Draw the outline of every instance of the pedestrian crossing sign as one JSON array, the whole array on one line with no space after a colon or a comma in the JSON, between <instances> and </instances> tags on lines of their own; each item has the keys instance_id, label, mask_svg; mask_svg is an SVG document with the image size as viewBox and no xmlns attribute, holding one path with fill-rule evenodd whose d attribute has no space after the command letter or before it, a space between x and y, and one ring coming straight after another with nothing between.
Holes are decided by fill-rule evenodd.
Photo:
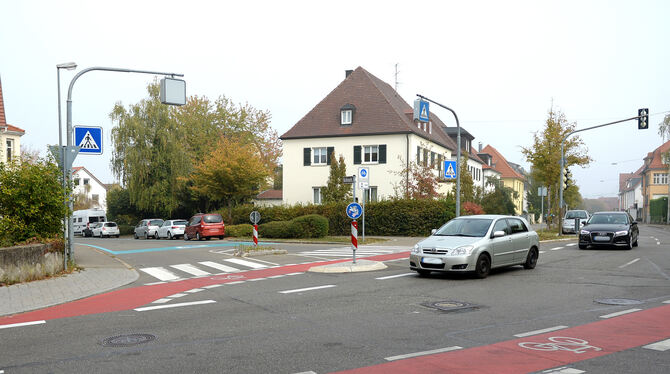
<instances>
[{"instance_id":1,"label":"pedestrian crossing sign","mask_svg":"<svg viewBox=\"0 0 670 374\"><path fill-rule=\"evenodd\" d=\"M79 154L88 154L101 155L103 151L102 146L102 127L86 126L74 126L74 145L80 147Z\"/></svg>"},{"instance_id":2,"label":"pedestrian crossing sign","mask_svg":"<svg viewBox=\"0 0 670 374\"><path fill-rule=\"evenodd\" d=\"M447 179L456 179L456 161L444 161L444 178Z\"/></svg>"}]
</instances>

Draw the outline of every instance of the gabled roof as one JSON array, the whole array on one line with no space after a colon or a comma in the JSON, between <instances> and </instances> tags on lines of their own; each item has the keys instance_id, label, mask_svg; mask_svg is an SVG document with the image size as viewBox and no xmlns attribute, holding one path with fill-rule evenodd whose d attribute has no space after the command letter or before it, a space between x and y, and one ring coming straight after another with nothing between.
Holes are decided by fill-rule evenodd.
<instances>
[{"instance_id":1,"label":"gabled roof","mask_svg":"<svg viewBox=\"0 0 670 374\"><path fill-rule=\"evenodd\" d=\"M18 133L20 136L26 132L24 130L12 125L6 123L6 119L2 89L1 78L0 80L0 129L4 132L8 131Z\"/></svg>"},{"instance_id":2,"label":"gabled roof","mask_svg":"<svg viewBox=\"0 0 670 374\"><path fill-rule=\"evenodd\" d=\"M627 187L626 188L628 180L635 176L635 174L633 173L620 173L619 176L619 191L625 191Z\"/></svg>"},{"instance_id":3,"label":"gabled roof","mask_svg":"<svg viewBox=\"0 0 670 374\"><path fill-rule=\"evenodd\" d=\"M84 171L94 179L99 184L106 190L108 190L110 185L111 184L105 184L103 183L89 171L84 167L72 167L72 171L71 169L73 175L83 170Z\"/></svg>"},{"instance_id":4,"label":"gabled roof","mask_svg":"<svg viewBox=\"0 0 670 374\"><path fill-rule=\"evenodd\" d=\"M649 169L667 169L668 165L663 162L663 155L670 150L670 140L669 140L657 148L652 152L648 153L648 154L645 158L645 164L641 172L644 172Z\"/></svg>"},{"instance_id":5,"label":"gabled roof","mask_svg":"<svg viewBox=\"0 0 670 374\"><path fill-rule=\"evenodd\" d=\"M282 140L306 138L352 136L392 134L403 134L412 133L454 151L456 147L452 140L439 128L444 125L436 115L430 113L432 128L431 133L423 130L414 124L412 117L413 110L411 106L403 100L391 86L371 74L359 66L319 103L290 129L280 137ZM352 125L341 125L340 109L349 104L355 106Z\"/></svg>"},{"instance_id":6,"label":"gabled roof","mask_svg":"<svg viewBox=\"0 0 670 374\"><path fill-rule=\"evenodd\" d=\"M525 179L522 175L517 172L511 167L507 161L494 147L488 145L480 152L491 155L493 164L495 169L501 173L501 178L510 178Z\"/></svg>"},{"instance_id":7,"label":"gabled roof","mask_svg":"<svg viewBox=\"0 0 670 374\"><path fill-rule=\"evenodd\" d=\"M256 196L256 199L263 200L277 199L280 200L283 198L283 190L274 190L270 189L272 190L266 190L260 193Z\"/></svg>"}]
</instances>

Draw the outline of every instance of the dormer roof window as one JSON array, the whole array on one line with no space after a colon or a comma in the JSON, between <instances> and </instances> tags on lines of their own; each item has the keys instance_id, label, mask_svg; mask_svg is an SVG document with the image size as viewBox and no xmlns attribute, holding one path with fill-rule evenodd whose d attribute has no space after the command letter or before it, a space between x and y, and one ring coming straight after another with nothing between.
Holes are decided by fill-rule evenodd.
<instances>
[{"instance_id":1,"label":"dormer roof window","mask_svg":"<svg viewBox=\"0 0 670 374\"><path fill-rule=\"evenodd\" d=\"M353 117L356 109L354 105L350 104L345 104L347 105L342 106L340 110L341 112L341 125L344 126L348 126L352 125L353 121Z\"/></svg>"}]
</instances>

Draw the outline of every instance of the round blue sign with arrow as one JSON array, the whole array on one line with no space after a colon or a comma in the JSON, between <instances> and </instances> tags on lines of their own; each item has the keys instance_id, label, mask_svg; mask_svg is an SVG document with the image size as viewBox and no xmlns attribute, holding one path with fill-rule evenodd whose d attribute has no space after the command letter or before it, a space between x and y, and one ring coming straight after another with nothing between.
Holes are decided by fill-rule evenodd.
<instances>
[{"instance_id":1,"label":"round blue sign with arrow","mask_svg":"<svg viewBox=\"0 0 670 374\"><path fill-rule=\"evenodd\" d=\"M362 208L360 204L353 202L355 203L351 203L347 206L346 211L347 216L351 219L355 219L359 218L362 214Z\"/></svg>"}]
</instances>

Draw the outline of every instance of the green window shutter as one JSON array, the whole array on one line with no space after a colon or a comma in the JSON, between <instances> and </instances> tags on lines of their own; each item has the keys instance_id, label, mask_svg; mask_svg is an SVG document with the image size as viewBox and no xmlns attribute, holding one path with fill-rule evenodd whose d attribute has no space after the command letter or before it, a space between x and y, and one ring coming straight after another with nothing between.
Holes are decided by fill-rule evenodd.
<instances>
[{"instance_id":1,"label":"green window shutter","mask_svg":"<svg viewBox=\"0 0 670 374\"><path fill-rule=\"evenodd\" d=\"M304 148L304 166L308 166L311 165L311 148Z\"/></svg>"},{"instance_id":2,"label":"green window shutter","mask_svg":"<svg viewBox=\"0 0 670 374\"><path fill-rule=\"evenodd\" d=\"M381 164L385 164L386 162L386 148L387 148L385 144L381 145L379 145L379 157L378 162Z\"/></svg>"},{"instance_id":3,"label":"green window shutter","mask_svg":"<svg viewBox=\"0 0 670 374\"><path fill-rule=\"evenodd\" d=\"M355 146L353 147L354 155L354 164L361 164L361 146Z\"/></svg>"}]
</instances>

